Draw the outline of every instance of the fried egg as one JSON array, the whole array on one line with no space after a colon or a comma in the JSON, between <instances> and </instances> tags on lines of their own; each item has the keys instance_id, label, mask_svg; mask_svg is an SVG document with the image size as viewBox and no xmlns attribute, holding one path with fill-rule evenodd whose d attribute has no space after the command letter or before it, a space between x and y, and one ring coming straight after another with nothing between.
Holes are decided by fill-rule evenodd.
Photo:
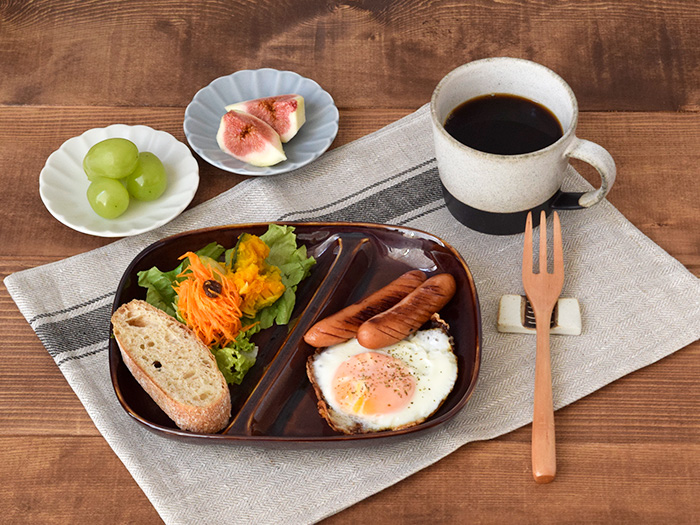
<instances>
[{"instance_id":1,"label":"fried egg","mask_svg":"<svg viewBox=\"0 0 700 525\"><path fill-rule=\"evenodd\" d=\"M409 427L420 423L430 417L439 408L453 388L457 378L457 360L452 347L452 338L443 326L420 331L395 344L376 350L369 350L363 347L354 339L324 349L309 358L307 371L319 400L318 407L321 414L335 430L348 434L393 430Z\"/></svg>"}]
</instances>

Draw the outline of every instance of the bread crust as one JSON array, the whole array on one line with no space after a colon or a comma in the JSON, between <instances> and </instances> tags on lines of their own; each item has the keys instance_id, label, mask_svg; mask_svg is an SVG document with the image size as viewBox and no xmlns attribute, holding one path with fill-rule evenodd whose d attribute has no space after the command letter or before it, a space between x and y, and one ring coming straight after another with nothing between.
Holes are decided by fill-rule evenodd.
<instances>
[{"instance_id":1,"label":"bread crust","mask_svg":"<svg viewBox=\"0 0 700 525\"><path fill-rule=\"evenodd\" d=\"M231 405L230 392L224 376L219 370L212 352L201 342L189 328L164 312L144 301L133 300L120 306L114 313L112 317L113 332L125 364L140 385L156 403L181 429L198 433L216 433L226 427L231 417ZM175 398L173 388L160 378L156 376L150 368L142 366L136 357L137 348L133 345L133 338L138 336L129 321L135 318L144 319L152 325L146 328L156 329L165 327L180 343L188 346L189 351L198 357L187 365L200 372L205 367L213 380L213 384L209 385L217 393L207 403L199 405L183 402ZM211 368L204 364L208 362L214 366Z\"/></svg>"}]
</instances>

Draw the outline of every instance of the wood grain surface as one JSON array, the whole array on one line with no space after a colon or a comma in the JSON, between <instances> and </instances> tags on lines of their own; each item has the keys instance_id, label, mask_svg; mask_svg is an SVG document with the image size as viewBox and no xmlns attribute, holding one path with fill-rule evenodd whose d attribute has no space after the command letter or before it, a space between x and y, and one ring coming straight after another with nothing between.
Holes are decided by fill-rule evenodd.
<instances>
[{"instance_id":1,"label":"wood grain surface","mask_svg":"<svg viewBox=\"0 0 700 525\"><path fill-rule=\"evenodd\" d=\"M0 277L103 246L112 241L75 232L54 220L39 199L38 175L48 155L69 138L91 128L117 123L143 124L170 132L183 142L182 118L192 95L215 78L241 69L267 67L292 70L318 81L334 97L342 118L335 148L376 130L425 105L439 79L454 67L472 59L506 55L532 59L553 68L571 84L581 105L579 135L604 145L617 161L618 179L608 198L632 223L695 274L700 277L700 8L698 1L482 1L470 2L399 0L359 1L243 1L91 0L34 1L0 0ZM358 523L700 523L700 341L662 360L617 381L556 413L558 472L554 483L539 487L530 478L530 426L489 441L468 444L436 464L326 520L330 524ZM0 290L0 523L161 523L160 517L103 438L4 288ZM200 162L202 180L193 204L204 202L244 179ZM594 183L597 176L578 163L576 167Z\"/></svg>"}]
</instances>

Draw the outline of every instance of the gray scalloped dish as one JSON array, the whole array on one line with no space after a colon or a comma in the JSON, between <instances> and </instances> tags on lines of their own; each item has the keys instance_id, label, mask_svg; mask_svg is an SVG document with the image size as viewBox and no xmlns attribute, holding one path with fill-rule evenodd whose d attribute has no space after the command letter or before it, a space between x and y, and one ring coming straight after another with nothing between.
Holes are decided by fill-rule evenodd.
<instances>
[{"instance_id":1,"label":"gray scalloped dish","mask_svg":"<svg viewBox=\"0 0 700 525\"><path fill-rule=\"evenodd\" d=\"M263 176L284 173L304 166L316 159L330 147L338 131L339 114L331 95L325 91L314 81L292 72L266 68L255 70L242 70L227 76L219 77L197 92L185 110L184 131L187 139L193 150L209 163L223 170L244 175ZM298 94L304 96L306 121L295 137L283 145L287 160L269 167L257 167L243 162L225 153L219 148L216 137L221 117L226 113L225 106L243 101L283 94Z\"/></svg>"},{"instance_id":2,"label":"gray scalloped dish","mask_svg":"<svg viewBox=\"0 0 700 525\"><path fill-rule=\"evenodd\" d=\"M124 364L115 340L110 338L109 351L111 379L119 401L128 414L152 430L169 436L270 445L354 445L399 438L434 428L455 416L465 405L476 383L481 356L481 318L475 285L467 264L452 247L433 235L409 228L359 223L279 223L295 225L298 242L304 244L317 261L310 274L298 287L295 309L289 326L273 326L254 335L252 340L259 346L258 360L240 385L231 386L232 417L228 426L219 434L198 434L179 430L137 383ZM317 411L317 399L306 373L306 360L315 350L303 341L303 334L316 321L369 294L411 269L420 269L429 274L450 272L457 281L457 293L439 315L450 324L458 363L458 376L454 388L438 411L422 423L406 429L354 435L340 434L331 429ZM189 250L196 250L214 241L232 247L241 233L262 234L267 230L268 222L218 227L182 233L156 242L138 255L124 273L116 293L113 310L135 298L145 299L145 290L137 285L137 272L156 266L164 270L177 266L179 256Z\"/></svg>"}]
</instances>

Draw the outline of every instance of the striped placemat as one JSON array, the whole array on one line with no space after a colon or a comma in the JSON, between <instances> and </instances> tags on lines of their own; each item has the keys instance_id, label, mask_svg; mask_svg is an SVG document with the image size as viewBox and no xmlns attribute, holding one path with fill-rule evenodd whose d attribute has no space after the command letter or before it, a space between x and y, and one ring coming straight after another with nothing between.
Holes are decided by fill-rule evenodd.
<instances>
[{"instance_id":1,"label":"striped placemat","mask_svg":"<svg viewBox=\"0 0 700 525\"><path fill-rule=\"evenodd\" d=\"M311 165L286 175L251 179L192 209L158 230L118 241L91 252L8 276L4 282L16 303L49 352L104 437L134 477L166 523L311 523L333 514L389 486L436 461L470 441L492 438L531 422L535 340L529 335L501 334L496 331L497 302L502 294L521 293L520 270L523 236L493 237L471 231L455 222L443 205L427 108L423 108L377 132L328 153ZM480 298L483 323L483 359L477 388L465 409L435 432L418 434L403 442L336 450L271 450L254 445L178 442L147 431L123 412L110 383L107 354L111 303L121 275L134 256L153 241L178 232L207 226L279 220L290 221L355 221L405 225L438 235L460 251L473 273ZM577 297L582 305L583 335L551 338L555 407L564 406L631 372L675 351L700 338L700 281L632 225L607 201L587 211L562 212L566 278L563 296ZM566 176L565 189L582 191L590 187L572 168ZM95 268L100 268L100 279L95 279Z\"/></svg>"}]
</instances>

